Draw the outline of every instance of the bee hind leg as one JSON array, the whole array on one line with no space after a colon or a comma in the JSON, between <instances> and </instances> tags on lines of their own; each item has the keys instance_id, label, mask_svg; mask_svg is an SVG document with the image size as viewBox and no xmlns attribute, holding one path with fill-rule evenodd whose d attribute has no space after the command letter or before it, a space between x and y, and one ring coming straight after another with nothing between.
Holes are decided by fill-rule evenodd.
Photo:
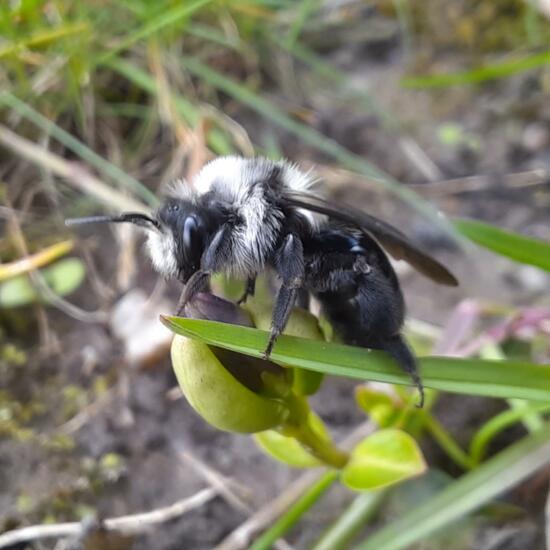
<instances>
[{"instance_id":1,"label":"bee hind leg","mask_svg":"<svg viewBox=\"0 0 550 550\"><path fill-rule=\"evenodd\" d=\"M180 296L176 312L176 315L181 315L184 311L186 305L198 294L208 288L210 280L211 272L200 270L193 274L184 287Z\"/></svg>"},{"instance_id":2,"label":"bee hind leg","mask_svg":"<svg viewBox=\"0 0 550 550\"><path fill-rule=\"evenodd\" d=\"M284 329L285 327L296 300L297 294L297 289L288 287L283 284L278 293L273 313L272 326L267 346L264 352L264 359L269 359L274 345L277 339Z\"/></svg>"},{"instance_id":3,"label":"bee hind leg","mask_svg":"<svg viewBox=\"0 0 550 550\"><path fill-rule=\"evenodd\" d=\"M402 336L398 335L393 337L384 339L380 341L377 347L387 352L398 364L405 373L409 376L419 392L420 398L417 407L422 408L425 400L424 389L422 381L418 371L417 361Z\"/></svg>"}]
</instances>

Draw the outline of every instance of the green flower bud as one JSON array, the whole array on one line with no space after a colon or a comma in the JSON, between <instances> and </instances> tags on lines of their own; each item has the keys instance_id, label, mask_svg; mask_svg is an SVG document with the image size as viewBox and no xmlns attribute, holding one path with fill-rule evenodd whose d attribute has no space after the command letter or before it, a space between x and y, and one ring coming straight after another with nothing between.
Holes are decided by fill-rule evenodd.
<instances>
[{"instance_id":1,"label":"green flower bud","mask_svg":"<svg viewBox=\"0 0 550 550\"><path fill-rule=\"evenodd\" d=\"M208 423L221 430L242 433L253 433L277 427L283 423L289 414L289 410L283 400L263 396L251 390L233 376L220 361L212 349L204 343L177 335L174 339L171 350L172 364L180 386L189 403Z\"/></svg>"},{"instance_id":2,"label":"green flower bud","mask_svg":"<svg viewBox=\"0 0 550 550\"><path fill-rule=\"evenodd\" d=\"M171 350L172 364L181 389L192 407L209 423L219 429L232 432L253 433L277 427L284 423L290 412L282 396L290 390L289 376L285 369L269 361L265 361L207 345L202 342L177 335L174 339ZM199 294L185 309L185 316L248 326L252 326L249 314L231 302L210 294Z\"/></svg>"},{"instance_id":3,"label":"green flower bud","mask_svg":"<svg viewBox=\"0 0 550 550\"><path fill-rule=\"evenodd\" d=\"M294 368L284 368L274 363L212 346L177 334L173 341L171 350L173 367L180 386L189 403L199 415L216 428L230 432L253 433L275 430L279 436L274 445L283 448L283 457L288 454L284 448L294 443L294 452L302 450L316 465L315 459L331 467L342 468L348 462L348 455L335 447L326 433L320 430L304 396L317 390L321 380L315 374ZM210 294L199 294L185 309L185 316L250 326L252 322L247 313L232 303ZM291 316L288 327L288 332L297 336L322 339L315 317L303 310L297 310ZM271 308L257 303L252 308L252 316L260 328L268 328L271 320Z\"/></svg>"}]
</instances>

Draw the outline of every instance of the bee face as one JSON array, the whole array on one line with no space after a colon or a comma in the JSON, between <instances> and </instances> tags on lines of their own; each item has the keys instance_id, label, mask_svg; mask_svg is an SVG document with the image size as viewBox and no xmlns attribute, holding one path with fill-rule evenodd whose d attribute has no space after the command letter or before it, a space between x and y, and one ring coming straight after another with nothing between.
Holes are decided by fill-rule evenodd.
<instances>
[{"instance_id":1,"label":"bee face","mask_svg":"<svg viewBox=\"0 0 550 550\"><path fill-rule=\"evenodd\" d=\"M194 273L200 269L201 258L212 235L222 223L222 215L215 210L197 205L195 201L175 198L168 198L156 213L156 219L159 225L159 231L149 232L147 245L152 262L157 271L167 277L175 277L185 283Z\"/></svg>"}]
</instances>

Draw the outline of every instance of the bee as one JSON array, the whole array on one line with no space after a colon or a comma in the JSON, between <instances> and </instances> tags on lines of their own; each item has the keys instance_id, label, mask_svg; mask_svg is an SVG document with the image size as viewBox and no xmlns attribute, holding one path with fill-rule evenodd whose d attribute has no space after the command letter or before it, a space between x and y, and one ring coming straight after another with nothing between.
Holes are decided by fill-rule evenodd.
<instances>
[{"instance_id":1,"label":"bee","mask_svg":"<svg viewBox=\"0 0 550 550\"><path fill-rule=\"evenodd\" d=\"M420 272L440 284L454 286L459 283L449 270L414 244L398 229L360 210L326 200L313 190L314 179L311 174L286 161L228 156L217 158L206 164L194 178L191 186L183 181L176 183L157 211L149 215L131 212L115 216L99 216L66 220L68 225L90 223L132 223L147 230L147 249L154 268L165 277L178 279L184 285L177 310L178 314L199 293L208 289L211 276L218 272L246 281L246 290L239 302L243 302L253 293L256 276L271 267L281 282L274 303L271 329L265 352L268 359L278 337L282 332L300 293L306 292L317 299L336 332L346 344L386 351L410 377L420 392L420 407L424 398L423 386L414 356L401 334L405 313L405 303L398 279L384 249L395 258L405 260Z\"/></svg>"}]
</instances>

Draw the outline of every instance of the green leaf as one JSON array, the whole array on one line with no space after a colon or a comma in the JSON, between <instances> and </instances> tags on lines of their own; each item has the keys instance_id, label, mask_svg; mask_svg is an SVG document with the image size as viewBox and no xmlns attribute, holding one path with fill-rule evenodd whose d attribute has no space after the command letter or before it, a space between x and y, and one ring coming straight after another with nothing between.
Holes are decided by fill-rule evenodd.
<instances>
[{"instance_id":1,"label":"green leaf","mask_svg":"<svg viewBox=\"0 0 550 550\"><path fill-rule=\"evenodd\" d=\"M469 513L479 508L499 495L504 493L550 463L550 423L542 429L524 438L519 442L511 446L477 468L466 474L425 503L412 509L409 513L395 520L369 537L365 543L358 547L362 550L398 550L411 548L414 544Z\"/></svg>"},{"instance_id":2,"label":"green leaf","mask_svg":"<svg viewBox=\"0 0 550 550\"><path fill-rule=\"evenodd\" d=\"M550 402L550 368L546 365L538 365L526 362L452 358L446 357L426 357L419 359L419 367L425 386L445 391L505 398L513 397ZM278 340L271 355L271 359L276 362L334 375L358 379L410 385L410 380L385 353L361 348L282 335ZM163 322L174 332L205 341L209 344L256 357L262 357L269 333L255 329L214 322L173 317L162 317Z\"/></svg>"},{"instance_id":3,"label":"green leaf","mask_svg":"<svg viewBox=\"0 0 550 550\"><path fill-rule=\"evenodd\" d=\"M504 230L495 226L474 220L459 219L454 221L455 227L464 235L477 244L499 254L521 263L535 266L550 272L550 243L540 240L528 237L512 232Z\"/></svg>"},{"instance_id":4,"label":"green leaf","mask_svg":"<svg viewBox=\"0 0 550 550\"><path fill-rule=\"evenodd\" d=\"M248 546L248 550L271 550L277 540L299 522L305 513L314 506L338 478L338 471L329 471L320 478L299 497L278 520L273 523L266 532L261 535L254 543Z\"/></svg>"},{"instance_id":5,"label":"green leaf","mask_svg":"<svg viewBox=\"0 0 550 550\"><path fill-rule=\"evenodd\" d=\"M60 261L40 271L49 287L58 295L63 296L70 294L79 287L85 276L85 267L81 260L74 258L69 258ZM0 307L5 308L10 308L23 306L40 301L40 294L32 283L27 275L21 275L5 282L0 285Z\"/></svg>"},{"instance_id":6,"label":"green leaf","mask_svg":"<svg viewBox=\"0 0 550 550\"><path fill-rule=\"evenodd\" d=\"M348 487L355 490L370 490L379 489L418 475L424 472L426 467L422 454L416 442L410 435L403 431L395 429L387 429L376 432L364 440L353 450L349 461L342 471L341 480Z\"/></svg>"},{"instance_id":7,"label":"green leaf","mask_svg":"<svg viewBox=\"0 0 550 550\"><path fill-rule=\"evenodd\" d=\"M364 529L369 522L377 513L387 493L383 490L379 491L369 491L358 494L348 507L327 530L312 548L312 550L343 550L347 548L351 548L350 542L357 533Z\"/></svg>"},{"instance_id":8,"label":"green leaf","mask_svg":"<svg viewBox=\"0 0 550 550\"><path fill-rule=\"evenodd\" d=\"M322 464L306 450L295 438L285 436L274 430L269 430L253 435L256 442L262 449L265 452L274 458L292 467L303 468L316 467ZM328 441L330 440L327 430L324 424L316 414L310 412L309 421L310 425L319 437Z\"/></svg>"},{"instance_id":9,"label":"green leaf","mask_svg":"<svg viewBox=\"0 0 550 550\"><path fill-rule=\"evenodd\" d=\"M178 3L162 12L156 16L151 18L147 21L139 28L122 37L116 46L110 49L98 59L98 63L103 63L109 60L116 54L128 48L137 42L143 41L146 38L170 26L181 22L181 20L186 18L207 4L212 2L212 0L196 0L186 2Z\"/></svg>"},{"instance_id":10,"label":"green leaf","mask_svg":"<svg viewBox=\"0 0 550 550\"><path fill-rule=\"evenodd\" d=\"M364 385L361 385L355 389L355 396L357 404L378 426L383 427L389 426L399 413L398 405L391 396L386 393L374 390Z\"/></svg>"}]
</instances>

